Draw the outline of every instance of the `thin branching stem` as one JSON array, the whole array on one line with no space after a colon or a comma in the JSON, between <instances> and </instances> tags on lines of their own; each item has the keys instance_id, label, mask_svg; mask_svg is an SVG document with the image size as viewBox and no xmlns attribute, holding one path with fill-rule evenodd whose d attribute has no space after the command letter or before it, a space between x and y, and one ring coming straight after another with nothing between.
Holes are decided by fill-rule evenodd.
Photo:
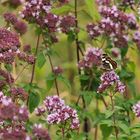
<instances>
[{"instance_id":1,"label":"thin branching stem","mask_svg":"<svg viewBox=\"0 0 140 140\"><path fill-rule=\"evenodd\" d=\"M118 129L116 125L116 120L114 110L114 103L113 96L114 95L110 94L111 103L113 114L113 116L112 116L114 128L116 140L118 140Z\"/></svg>"},{"instance_id":2,"label":"thin branching stem","mask_svg":"<svg viewBox=\"0 0 140 140\"><path fill-rule=\"evenodd\" d=\"M33 65L31 78L30 83L31 85L33 83L35 71L36 63L36 58L35 61ZM38 35L37 44L36 45L35 52L34 56L37 57L39 45L40 39L40 35Z\"/></svg>"},{"instance_id":3,"label":"thin branching stem","mask_svg":"<svg viewBox=\"0 0 140 140\"><path fill-rule=\"evenodd\" d=\"M56 77L54 81L55 83L56 90L58 97L59 95L59 90L58 85ZM51 67L52 73L54 68L50 55L48 55L48 59L51 66Z\"/></svg>"},{"instance_id":4,"label":"thin branching stem","mask_svg":"<svg viewBox=\"0 0 140 140\"><path fill-rule=\"evenodd\" d=\"M32 85L34 79L35 71L36 63L36 59L35 59L32 70L30 82L30 85ZM36 46L35 50L34 57L37 57L39 46L40 41L40 37L41 35L39 33L37 40ZM27 102L27 106L29 101L29 97L28 95ZM30 94L30 91L29 92Z\"/></svg>"}]
</instances>

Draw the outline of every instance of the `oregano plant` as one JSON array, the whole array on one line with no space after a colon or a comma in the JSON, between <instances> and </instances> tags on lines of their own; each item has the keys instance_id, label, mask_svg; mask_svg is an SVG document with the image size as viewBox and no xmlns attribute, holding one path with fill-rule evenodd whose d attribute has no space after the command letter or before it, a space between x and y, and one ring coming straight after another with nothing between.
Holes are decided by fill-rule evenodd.
<instances>
[{"instance_id":1,"label":"oregano plant","mask_svg":"<svg viewBox=\"0 0 140 140\"><path fill-rule=\"evenodd\" d=\"M139 132L140 128L140 111L139 78L140 30L140 4L139 0L1 0L0 3L0 140L92 140L139 140L140 136Z\"/></svg>"}]
</instances>

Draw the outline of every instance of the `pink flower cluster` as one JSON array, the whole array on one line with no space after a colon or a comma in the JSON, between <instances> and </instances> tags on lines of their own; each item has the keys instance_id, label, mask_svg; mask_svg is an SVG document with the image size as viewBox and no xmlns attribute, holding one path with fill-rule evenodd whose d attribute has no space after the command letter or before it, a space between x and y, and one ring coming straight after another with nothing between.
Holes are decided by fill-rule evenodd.
<instances>
[{"instance_id":1,"label":"pink flower cluster","mask_svg":"<svg viewBox=\"0 0 140 140\"><path fill-rule=\"evenodd\" d=\"M20 107L15 104L10 97L4 96L4 95L1 91L0 93L0 120L4 120L4 121L8 119L10 120L17 121L27 121L28 119L28 111L26 107L22 106Z\"/></svg>"},{"instance_id":2,"label":"pink flower cluster","mask_svg":"<svg viewBox=\"0 0 140 140\"><path fill-rule=\"evenodd\" d=\"M74 27L75 25L75 19L74 17L69 15L67 16L58 16L52 13L51 14L52 3L50 1L46 0L29 0L29 1L25 3L23 10L21 13L21 17L31 23L36 23L41 26L39 27L47 28L49 33L55 32L61 29L62 32L67 33L71 30L70 29ZM58 1L64 3L69 1L65 0L60 0Z\"/></svg>"},{"instance_id":3,"label":"pink flower cluster","mask_svg":"<svg viewBox=\"0 0 140 140\"><path fill-rule=\"evenodd\" d=\"M26 100L28 97L28 95L24 89L19 87L12 87L10 90L11 96L15 99L19 98L18 99Z\"/></svg>"},{"instance_id":4,"label":"pink flower cluster","mask_svg":"<svg viewBox=\"0 0 140 140\"><path fill-rule=\"evenodd\" d=\"M140 102L136 103L138 104L133 105L132 109L136 116L139 117L140 117Z\"/></svg>"},{"instance_id":5,"label":"pink flower cluster","mask_svg":"<svg viewBox=\"0 0 140 140\"><path fill-rule=\"evenodd\" d=\"M140 31L136 31L133 36L133 39L136 44L138 49L140 50Z\"/></svg>"},{"instance_id":6,"label":"pink flower cluster","mask_svg":"<svg viewBox=\"0 0 140 140\"><path fill-rule=\"evenodd\" d=\"M80 61L78 65L79 67L79 68L83 69L84 68L90 68L94 66L100 65L101 63L101 59L102 53L103 53L101 49L92 47L88 47L90 48L87 48L86 53L85 51L84 59Z\"/></svg>"},{"instance_id":7,"label":"pink flower cluster","mask_svg":"<svg viewBox=\"0 0 140 140\"><path fill-rule=\"evenodd\" d=\"M48 96L50 97L46 97L46 99L44 101L45 109L44 107L40 107L36 109L36 113L37 115L41 115L41 114L45 113L46 109L48 111L47 122L50 124L57 124L62 123L66 121L68 121L70 124L70 128L73 129L78 129L79 127L79 119L77 113L77 111L68 106L66 106L64 100L63 100L57 96Z\"/></svg>"},{"instance_id":8,"label":"pink flower cluster","mask_svg":"<svg viewBox=\"0 0 140 140\"><path fill-rule=\"evenodd\" d=\"M27 108L23 106L20 106L14 103L11 98L4 95L3 92L0 92L0 123L1 121L0 130L0 139L8 139L13 140L17 139L17 137L22 140L27 140L25 139L30 137L26 134L25 127L25 123L28 119L29 115ZM7 121L10 121L8 125L7 122Z\"/></svg>"},{"instance_id":9,"label":"pink flower cluster","mask_svg":"<svg viewBox=\"0 0 140 140\"><path fill-rule=\"evenodd\" d=\"M17 125L15 128L12 128L10 127L4 130L0 129L0 139L3 140L31 140L30 136L26 134L26 131L25 130L21 130Z\"/></svg>"},{"instance_id":10,"label":"pink flower cluster","mask_svg":"<svg viewBox=\"0 0 140 140\"><path fill-rule=\"evenodd\" d=\"M50 1L44 0L30 0L24 4L24 7L22 12L21 13L22 18L23 18L32 23L37 23L42 27L43 27L48 24L50 23L50 19L52 23L53 20L52 26L53 24L53 28L56 28L56 24L59 18L57 16L50 13L51 8L51 4Z\"/></svg>"},{"instance_id":11,"label":"pink flower cluster","mask_svg":"<svg viewBox=\"0 0 140 140\"><path fill-rule=\"evenodd\" d=\"M125 5L129 6L133 6L135 4L135 0L123 0L122 3L122 5L127 6Z\"/></svg>"},{"instance_id":12,"label":"pink flower cluster","mask_svg":"<svg viewBox=\"0 0 140 140\"><path fill-rule=\"evenodd\" d=\"M59 75L63 73L63 69L61 67L57 66L56 65L53 69L53 73L56 75Z\"/></svg>"},{"instance_id":13,"label":"pink flower cluster","mask_svg":"<svg viewBox=\"0 0 140 140\"><path fill-rule=\"evenodd\" d=\"M51 140L51 139L48 133L47 129L42 128L42 125L40 124L35 124L33 128L33 136L34 134L35 138L45 140Z\"/></svg>"},{"instance_id":14,"label":"pink flower cluster","mask_svg":"<svg viewBox=\"0 0 140 140\"><path fill-rule=\"evenodd\" d=\"M103 74L100 79L101 79L101 83L99 87L98 88L98 92L101 93L103 92L108 88L114 85L115 87L115 92L118 92L123 93L124 92L126 87L125 86L122 82L121 84L121 82L118 75L112 70L113 71L108 71L104 73Z\"/></svg>"},{"instance_id":15,"label":"pink flower cluster","mask_svg":"<svg viewBox=\"0 0 140 140\"><path fill-rule=\"evenodd\" d=\"M100 5L110 5L111 1L112 0L96 0L97 4Z\"/></svg>"},{"instance_id":16,"label":"pink flower cluster","mask_svg":"<svg viewBox=\"0 0 140 140\"><path fill-rule=\"evenodd\" d=\"M110 7L101 5L99 8L100 13L102 17L101 21L97 24L91 23L87 25L87 31L89 35L92 39L94 39L99 36L101 35L105 35L109 37L112 42L113 40L114 45L117 47L126 47L128 44L128 40L129 38L128 33L129 29L133 30L138 29L138 25L137 25L135 16L132 14L127 14L121 11L115 6Z\"/></svg>"},{"instance_id":17,"label":"pink flower cluster","mask_svg":"<svg viewBox=\"0 0 140 140\"><path fill-rule=\"evenodd\" d=\"M7 85L11 86L10 85L14 82L14 79L10 73L1 69L0 70L0 77L1 75L0 84L0 90L1 90Z\"/></svg>"},{"instance_id":18,"label":"pink flower cluster","mask_svg":"<svg viewBox=\"0 0 140 140\"><path fill-rule=\"evenodd\" d=\"M13 14L8 12L4 14L4 18L8 25L8 27L10 23L19 34L20 32L20 36L21 35L25 34L27 30L27 26L26 23L21 20L18 19L15 14Z\"/></svg>"},{"instance_id":19,"label":"pink flower cluster","mask_svg":"<svg viewBox=\"0 0 140 140\"><path fill-rule=\"evenodd\" d=\"M14 61L16 56L21 60L22 60L30 64L33 64L35 59L33 55L29 55L20 51L19 49L20 45L19 37L16 33L12 32L7 29L3 28L0 28L0 61L1 63L12 64Z\"/></svg>"},{"instance_id":20,"label":"pink flower cluster","mask_svg":"<svg viewBox=\"0 0 140 140\"><path fill-rule=\"evenodd\" d=\"M64 33L68 33L70 31L74 29L76 22L75 21L75 17L70 15L66 16L61 17L60 24L61 31Z\"/></svg>"}]
</instances>

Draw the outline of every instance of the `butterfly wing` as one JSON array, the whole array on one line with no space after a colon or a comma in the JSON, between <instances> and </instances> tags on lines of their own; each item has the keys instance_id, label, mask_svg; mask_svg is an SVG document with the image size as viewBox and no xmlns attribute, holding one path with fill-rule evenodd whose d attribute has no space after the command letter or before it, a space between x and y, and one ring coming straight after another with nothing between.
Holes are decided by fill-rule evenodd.
<instances>
[{"instance_id":1,"label":"butterfly wing","mask_svg":"<svg viewBox=\"0 0 140 140\"><path fill-rule=\"evenodd\" d=\"M113 60L106 54L103 54L102 59L102 65L104 70L112 70L117 68L117 63Z\"/></svg>"}]
</instances>

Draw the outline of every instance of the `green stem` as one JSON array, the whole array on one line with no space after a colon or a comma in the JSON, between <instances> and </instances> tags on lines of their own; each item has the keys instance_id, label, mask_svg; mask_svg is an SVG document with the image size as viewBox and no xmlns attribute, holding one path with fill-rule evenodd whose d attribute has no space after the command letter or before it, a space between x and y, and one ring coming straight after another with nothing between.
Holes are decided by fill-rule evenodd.
<instances>
[{"instance_id":1,"label":"green stem","mask_svg":"<svg viewBox=\"0 0 140 140\"><path fill-rule=\"evenodd\" d=\"M30 85L32 85L34 78L35 72L36 62L36 58L35 61L33 65L31 78L30 81ZM40 35L39 33L36 46L34 56L37 57L39 47L40 39ZM27 102L27 106L29 101L29 97L28 95ZM30 94L30 91L29 92Z\"/></svg>"},{"instance_id":2,"label":"green stem","mask_svg":"<svg viewBox=\"0 0 140 140\"><path fill-rule=\"evenodd\" d=\"M114 110L114 105L113 96L114 95L110 94L111 104L113 113L112 120L113 118L113 123L114 127L116 140L118 140L118 128L116 126L116 120Z\"/></svg>"},{"instance_id":3,"label":"green stem","mask_svg":"<svg viewBox=\"0 0 140 140\"><path fill-rule=\"evenodd\" d=\"M55 83L56 90L58 97L59 95L59 90L58 85L56 77L54 81ZM52 62L52 61L50 56L48 55L49 62L51 66L52 71L52 73L54 68Z\"/></svg>"}]
</instances>

